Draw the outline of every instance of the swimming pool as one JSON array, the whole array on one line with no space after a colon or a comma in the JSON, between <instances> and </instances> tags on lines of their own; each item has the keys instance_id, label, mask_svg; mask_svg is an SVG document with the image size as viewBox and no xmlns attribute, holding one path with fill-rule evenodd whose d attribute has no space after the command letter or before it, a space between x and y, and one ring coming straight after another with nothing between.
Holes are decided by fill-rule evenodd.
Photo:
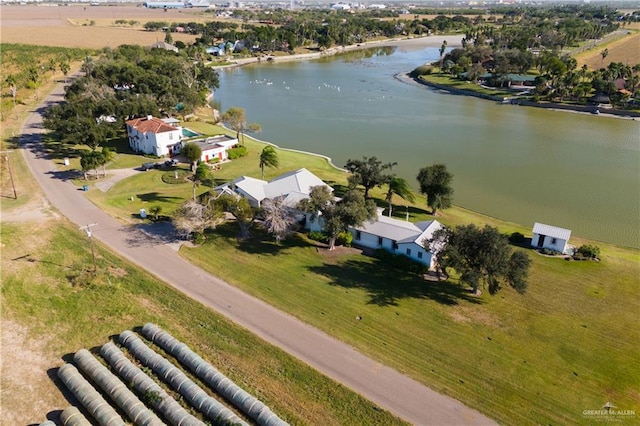
<instances>
[{"instance_id":1,"label":"swimming pool","mask_svg":"<svg viewBox=\"0 0 640 426\"><path fill-rule=\"evenodd\" d=\"M187 138L199 136L200 134L195 132L191 130L186 128L182 128L182 135Z\"/></svg>"}]
</instances>

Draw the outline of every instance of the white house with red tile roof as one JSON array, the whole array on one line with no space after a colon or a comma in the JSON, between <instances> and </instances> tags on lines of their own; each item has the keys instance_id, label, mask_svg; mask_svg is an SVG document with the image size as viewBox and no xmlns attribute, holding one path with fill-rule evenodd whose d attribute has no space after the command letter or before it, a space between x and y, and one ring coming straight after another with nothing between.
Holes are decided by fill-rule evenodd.
<instances>
[{"instance_id":1,"label":"white house with red tile roof","mask_svg":"<svg viewBox=\"0 0 640 426\"><path fill-rule=\"evenodd\" d=\"M130 147L135 151L158 156L171 156L177 148L178 152L182 135L182 128L169 124L161 119L150 116L142 118L138 118L126 121L126 125L129 142Z\"/></svg>"}]
</instances>

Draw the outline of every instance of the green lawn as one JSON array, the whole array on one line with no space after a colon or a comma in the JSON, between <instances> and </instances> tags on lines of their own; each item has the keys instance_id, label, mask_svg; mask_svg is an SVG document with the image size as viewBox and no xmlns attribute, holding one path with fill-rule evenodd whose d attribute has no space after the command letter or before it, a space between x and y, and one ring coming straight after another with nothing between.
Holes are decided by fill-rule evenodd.
<instances>
[{"instance_id":1,"label":"green lawn","mask_svg":"<svg viewBox=\"0 0 640 426\"><path fill-rule=\"evenodd\" d=\"M98 189L92 189L86 194L92 201L123 221L127 221L136 216L141 208L148 208L155 205L161 206L163 214L170 214L178 208L184 200L192 196L192 182L187 180L180 184L169 184L162 180L163 175L173 175L172 170L149 170L116 183L106 194ZM270 179L286 172L300 168L302 164L312 172L332 185L345 185L347 175L333 167L322 157L309 155L287 150L277 149L280 165L275 169L265 169L265 179ZM245 136L244 143L249 152L247 156L221 165L213 174L213 181L201 186L197 189L197 194L201 194L211 189L211 187L234 179L239 176L244 175L261 178L261 172L259 168L259 154L266 144ZM201 122L189 122L184 126L206 134L217 134L225 132L224 128ZM187 165L180 165L180 169L187 169ZM91 186L96 181L90 181ZM144 158L137 156L140 160Z\"/></svg>"},{"instance_id":2,"label":"green lawn","mask_svg":"<svg viewBox=\"0 0 640 426\"><path fill-rule=\"evenodd\" d=\"M513 96L516 92L505 90L484 88L476 84L466 81L460 80L449 75L441 74L432 74L428 75L423 75L418 78L431 82L451 87L457 89L467 90L493 96L505 97L506 96Z\"/></svg>"},{"instance_id":3,"label":"green lawn","mask_svg":"<svg viewBox=\"0 0 640 426\"><path fill-rule=\"evenodd\" d=\"M582 410L600 408L607 400L624 409L637 409L639 401L637 390L640 383L637 343L640 336L637 289L640 260L639 252L603 245L603 262L575 262L543 257L530 251L533 261L529 291L523 296L505 288L498 296L471 297L465 289L454 282L427 282L389 267L377 260L360 254L329 254L298 234L279 247L259 234L251 242L236 241L237 229L231 224L221 228L200 248L180 250L183 256L244 290L349 343L370 356L411 376L438 391L452 396L505 424L572 424L584 422Z\"/></svg>"},{"instance_id":4,"label":"green lawn","mask_svg":"<svg viewBox=\"0 0 640 426\"><path fill-rule=\"evenodd\" d=\"M640 371L635 344L640 339L637 288L640 271L640 252L601 243L602 262L573 262L543 257L530 251L533 262L528 293L522 296L506 288L499 295L474 298L455 282L430 283L388 268L377 260L355 253L327 254L299 235L278 247L259 234L250 242L237 242L235 227L229 225L219 228L201 248L180 250L185 257L237 286L353 345L358 349L439 391L454 397L505 424L568 424L592 422L582 417L583 410L600 408L608 400L622 409L639 409ZM168 214L192 193L191 183L172 185L162 182L163 171L151 171L120 182L108 192L90 191L87 195L102 208L127 221L142 208L160 204ZM338 188L346 183L346 175L328 164L323 158L277 149L281 164L278 169L266 169L266 179L303 166ZM214 174L214 185L244 175L259 177L258 155L265 144L246 138L249 155L221 166ZM530 236L530 229L455 207L445 211L437 219L446 224L488 223L507 233L517 231ZM424 208L423 196L409 209L412 222L432 218ZM187 123L190 128L210 135L222 130L206 123ZM383 207L381 189L371 191ZM394 215L404 219L405 208L395 208ZM590 243L578 237L572 237L572 244Z\"/></svg>"},{"instance_id":5,"label":"green lawn","mask_svg":"<svg viewBox=\"0 0 640 426\"><path fill-rule=\"evenodd\" d=\"M113 335L151 321L166 329L192 348L242 387L262 400L284 419L292 424L324 425L335 424L360 424L383 425L402 424L399 420L353 392L322 375L313 369L154 278L150 274L119 258L97 243L98 274L94 276L87 271L91 266L91 256L86 236L62 219L55 222L28 225L32 232L24 232L25 225L3 224L0 234L3 242L1 304L3 320L14 321L27 325L35 341L48 342L33 350L55 354L54 359L82 348L91 348L104 343ZM32 388L28 397L37 398L43 390ZM59 405L52 410L68 404L60 392ZM19 413L20 407L2 407L7 410Z\"/></svg>"},{"instance_id":6,"label":"green lawn","mask_svg":"<svg viewBox=\"0 0 640 426\"><path fill-rule=\"evenodd\" d=\"M181 174L189 175L188 168L186 164L171 170L154 170L138 173L117 183L106 193L96 188L89 191L87 195L93 202L125 222L137 217L141 208L149 209L154 206L161 206L161 214L171 214L182 205L185 200L191 198L193 193L193 183L186 178L180 183L166 183L162 178L173 178L176 169ZM205 186L200 186L195 190L198 195L211 189Z\"/></svg>"}]
</instances>

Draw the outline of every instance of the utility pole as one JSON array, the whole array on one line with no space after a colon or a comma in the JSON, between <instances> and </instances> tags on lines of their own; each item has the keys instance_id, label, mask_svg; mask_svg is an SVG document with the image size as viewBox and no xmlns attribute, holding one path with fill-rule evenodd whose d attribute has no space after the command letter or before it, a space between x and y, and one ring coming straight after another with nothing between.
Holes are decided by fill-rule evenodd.
<instances>
[{"instance_id":1,"label":"utility pole","mask_svg":"<svg viewBox=\"0 0 640 426\"><path fill-rule=\"evenodd\" d=\"M11 168L10 164L9 153L10 153L14 152L11 150L8 150L4 151L0 151L1 155L2 153L7 162L7 167L9 174L11 182L13 193L14 199L18 199L17 194Z\"/></svg>"},{"instance_id":2,"label":"utility pole","mask_svg":"<svg viewBox=\"0 0 640 426\"><path fill-rule=\"evenodd\" d=\"M96 224L98 223L93 223L83 226L79 227L80 230L84 230L90 241L90 244L93 262L93 272L95 273L97 270L96 259L93 241L92 236L91 227L98 225Z\"/></svg>"}]
</instances>

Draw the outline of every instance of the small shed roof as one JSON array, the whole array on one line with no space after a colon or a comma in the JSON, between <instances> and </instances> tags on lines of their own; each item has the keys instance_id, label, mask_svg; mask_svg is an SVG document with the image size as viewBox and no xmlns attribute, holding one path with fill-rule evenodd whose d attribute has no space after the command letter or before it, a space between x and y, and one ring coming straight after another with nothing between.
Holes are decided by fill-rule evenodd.
<instances>
[{"instance_id":1,"label":"small shed roof","mask_svg":"<svg viewBox=\"0 0 640 426\"><path fill-rule=\"evenodd\" d=\"M238 143L238 139L225 135L218 135L214 136L200 139L191 140L190 143L193 143L199 146L203 152L214 149L227 148L234 146Z\"/></svg>"},{"instance_id":2,"label":"small shed roof","mask_svg":"<svg viewBox=\"0 0 640 426\"><path fill-rule=\"evenodd\" d=\"M533 233L536 234L543 235L568 241L571 235L571 230L553 226L539 223L535 222L533 229Z\"/></svg>"}]
</instances>

